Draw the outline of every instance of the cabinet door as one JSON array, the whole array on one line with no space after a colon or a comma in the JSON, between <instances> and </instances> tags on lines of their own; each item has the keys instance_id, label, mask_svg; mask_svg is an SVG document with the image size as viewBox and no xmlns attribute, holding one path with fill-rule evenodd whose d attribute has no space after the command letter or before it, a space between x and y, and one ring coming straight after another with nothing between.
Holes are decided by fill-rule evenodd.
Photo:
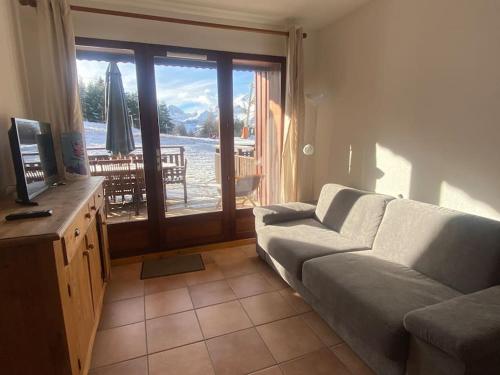
<instances>
[{"instance_id":1,"label":"cabinet door","mask_svg":"<svg viewBox=\"0 0 500 375\"><path fill-rule=\"evenodd\" d=\"M102 265L101 260L101 251L98 237L96 220L93 220L86 234L86 243L88 254L90 277L92 289L92 294L95 318L96 317L97 319L101 308L103 291L104 291L104 282Z\"/></svg>"},{"instance_id":2,"label":"cabinet door","mask_svg":"<svg viewBox=\"0 0 500 375\"><path fill-rule=\"evenodd\" d=\"M103 211L103 208L99 208L96 214L96 217L99 243L101 255L101 261L103 266L104 276L104 280L108 281L110 278L110 268L109 247L108 235L107 228L106 215Z\"/></svg>"},{"instance_id":3,"label":"cabinet door","mask_svg":"<svg viewBox=\"0 0 500 375\"><path fill-rule=\"evenodd\" d=\"M78 354L81 369L86 362L87 356L90 355L89 348L95 321L89 269L90 265L89 260L89 254L84 240L82 241L77 250L69 265L69 274L71 301L73 309L73 313L74 321L77 325L76 329L78 337L79 355Z\"/></svg>"}]
</instances>

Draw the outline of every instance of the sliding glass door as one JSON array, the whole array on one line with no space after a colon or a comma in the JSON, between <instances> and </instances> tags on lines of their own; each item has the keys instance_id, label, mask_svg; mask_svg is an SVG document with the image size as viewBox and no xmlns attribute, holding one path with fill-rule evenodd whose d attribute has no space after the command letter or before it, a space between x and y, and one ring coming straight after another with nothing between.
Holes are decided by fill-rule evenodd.
<instances>
[{"instance_id":1,"label":"sliding glass door","mask_svg":"<svg viewBox=\"0 0 500 375\"><path fill-rule=\"evenodd\" d=\"M221 170L221 155L220 118L218 97L217 62L208 60L206 55L200 55L172 53L167 51L167 56L155 58L155 78L162 170L162 187L164 194L164 211L166 217L185 216L218 211L222 211Z\"/></svg>"},{"instance_id":2,"label":"sliding glass door","mask_svg":"<svg viewBox=\"0 0 500 375\"><path fill-rule=\"evenodd\" d=\"M147 209L147 197L144 174L142 125L140 120L135 59L134 51L129 49L115 49L80 47L77 56L77 66L81 104L84 123L85 139L91 174L105 177L107 194L106 209L109 223L120 223L146 220L148 216Z\"/></svg>"},{"instance_id":3,"label":"sliding glass door","mask_svg":"<svg viewBox=\"0 0 500 375\"><path fill-rule=\"evenodd\" d=\"M122 88L121 97L109 101L108 95L111 91L105 91L99 123L101 134L98 142L93 129L87 136L87 146L94 174L104 176L105 182L112 256L119 257L254 236L252 207L277 202L281 145L284 59L280 57L250 55L124 42L77 38L79 73L81 77L82 105L90 100L86 93L93 90L93 79L82 79L98 69L111 69L120 75ZM133 142L129 149L113 150L110 143L122 144L128 133ZM116 121L113 113L120 113L125 120ZM120 131L115 131L118 122Z\"/></svg>"}]
</instances>

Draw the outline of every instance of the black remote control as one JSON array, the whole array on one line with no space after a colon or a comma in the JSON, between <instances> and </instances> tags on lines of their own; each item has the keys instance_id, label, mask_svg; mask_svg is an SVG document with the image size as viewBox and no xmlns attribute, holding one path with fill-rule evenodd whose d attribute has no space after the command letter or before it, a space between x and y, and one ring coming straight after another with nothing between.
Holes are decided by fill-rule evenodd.
<instances>
[{"instance_id":1,"label":"black remote control","mask_svg":"<svg viewBox=\"0 0 500 375\"><path fill-rule=\"evenodd\" d=\"M27 211L16 213L10 214L5 217L5 219L9 221L14 220L33 218L44 217L51 216L53 212L51 209L46 210Z\"/></svg>"}]
</instances>

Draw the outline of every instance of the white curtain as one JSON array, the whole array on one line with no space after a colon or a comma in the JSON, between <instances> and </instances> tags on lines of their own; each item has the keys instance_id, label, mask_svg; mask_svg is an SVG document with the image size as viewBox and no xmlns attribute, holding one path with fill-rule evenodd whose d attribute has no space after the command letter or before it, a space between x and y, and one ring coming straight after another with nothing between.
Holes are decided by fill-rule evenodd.
<instances>
[{"instance_id":1,"label":"white curtain","mask_svg":"<svg viewBox=\"0 0 500 375\"><path fill-rule=\"evenodd\" d=\"M88 175L88 165L83 134L83 125L78 88L78 81L76 65L76 51L70 6L67 0L38 0L36 5L42 77L43 82L46 117L50 121L54 139L60 174L67 178L74 178Z\"/></svg>"},{"instance_id":2,"label":"white curtain","mask_svg":"<svg viewBox=\"0 0 500 375\"><path fill-rule=\"evenodd\" d=\"M299 142L305 121L305 106L303 80L303 29L300 27L292 27L289 32L288 42L287 65L286 94L284 132L281 175L281 196L283 202L298 201L298 172Z\"/></svg>"}]
</instances>

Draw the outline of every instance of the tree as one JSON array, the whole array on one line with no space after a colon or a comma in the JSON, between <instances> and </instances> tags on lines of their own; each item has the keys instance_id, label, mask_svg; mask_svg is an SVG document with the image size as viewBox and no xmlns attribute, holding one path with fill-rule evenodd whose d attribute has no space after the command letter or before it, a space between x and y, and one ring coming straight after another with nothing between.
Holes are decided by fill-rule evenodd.
<instances>
[{"instance_id":1,"label":"tree","mask_svg":"<svg viewBox=\"0 0 500 375\"><path fill-rule=\"evenodd\" d=\"M92 122L103 122L105 113L105 81L100 77L99 79L91 81L86 84L80 83L80 92L82 107L82 112L84 120Z\"/></svg>"},{"instance_id":2,"label":"tree","mask_svg":"<svg viewBox=\"0 0 500 375\"><path fill-rule=\"evenodd\" d=\"M235 119L234 122L234 136L237 137L241 137L242 131L244 126L244 122L243 120Z\"/></svg>"},{"instance_id":3,"label":"tree","mask_svg":"<svg viewBox=\"0 0 500 375\"><path fill-rule=\"evenodd\" d=\"M101 123L105 121L105 82L103 77L86 82L79 80L79 90L83 120L91 122L99 122ZM125 92L125 101L128 115L132 117L133 127L140 128L138 96L137 92Z\"/></svg>"},{"instance_id":4,"label":"tree","mask_svg":"<svg viewBox=\"0 0 500 375\"><path fill-rule=\"evenodd\" d=\"M209 138L218 138L219 136L219 127L215 117L213 113L209 112L206 119L199 130L198 134L200 137Z\"/></svg>"},{"instance_id":5,"label":"tree","mask_svg":"<svg viewBox=\"0 0 500 375\"><path fill-rule=\"evenodd\" d=\"M165 103L161 102L158 106L158 121L160 129L160 133L168 134L172 134L172 133L174 129L175 125L171 119L168 107Z\"/></svg>"},{"instance_id":6,"label":"tree","mask_svg":"<svg viewBox=\"0 0 500 375\"><path fill-rule=\"evenodd\" d=\"M132 125L136 128L140 128L139 111L138 95L137 92L125 92L125 98L127 110L132 119Z\"/></svg>"},{"instance_id":7,"label":"tree","mask_svg":"<svg viewBox=\"0 0 500 375\"><path fill-rule=\"evenodd\" d=\"M175 126L173 133L174 135L183 136L188 136L188 133L184 125L185 124L179 124Z\"/></svg>"}]
</instances>

